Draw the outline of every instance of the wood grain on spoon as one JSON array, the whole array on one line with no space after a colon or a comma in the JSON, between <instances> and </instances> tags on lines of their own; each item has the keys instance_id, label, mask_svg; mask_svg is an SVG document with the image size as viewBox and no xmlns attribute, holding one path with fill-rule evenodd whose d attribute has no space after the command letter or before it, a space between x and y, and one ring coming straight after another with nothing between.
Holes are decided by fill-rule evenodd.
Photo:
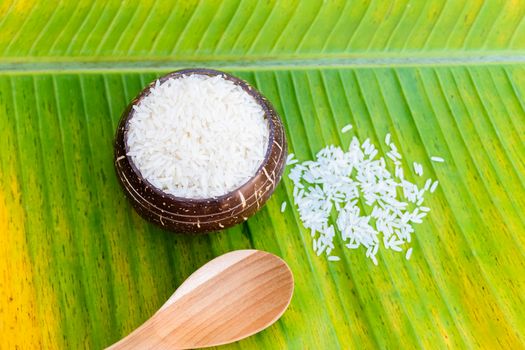
<instances>
[{"instance_id":1,"label":"wood grain on spoon","mask_svg":"<svg viewBox=\"0 0 525 350\"><path fill-rule=\"evenodd\" d=\"M273 324L284 312L289 304L293 293L293 277L289 268L283 260L269 253L255 250L240 250L225 254L207 263L189 277L160 309L147 321L128 336L107 349L183 349L214 346L236 341L254 334Z\"/></svg>"}]
</instances>

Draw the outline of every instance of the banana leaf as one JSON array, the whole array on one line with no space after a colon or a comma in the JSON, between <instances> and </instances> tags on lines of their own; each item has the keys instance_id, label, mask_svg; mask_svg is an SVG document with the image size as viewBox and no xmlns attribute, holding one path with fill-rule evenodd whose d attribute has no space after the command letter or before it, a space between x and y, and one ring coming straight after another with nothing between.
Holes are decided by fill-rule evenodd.
<instances>
[{"instance_id":1,"label":"banana leaf","mask_svg":"<svg viewBox=\"0 0 525 350\"><path fill-rule=\"evenodd\" d=\"M66 1L0 0L0 285L0 349L99 349L116 342L152 315L191 272L213 257L235 249L254 248L275 253L286 260L295 274L295 294L289 309L277 323L263 332L222 349L300 349L525 348L525 3L517 1L309 1L94 1L88 0ZM380 250L376 267L359 251L341 251L341 262L329 262L313 253L311 233L303 227L292 200L293 185L286 175L266 207L245 223L220 233L191 237L168 233L140 219L125 198L112 167L113 138L117 122L126 105L145 85L160 75L185 66L223 69L252 83L273 102L286 127L290 151L301 159L310 159L328 143L347 147L353 135L379 144L389 131L403 155L407 171L414 160L424 165L425 175L439 180L438 190L424 202L432 210L413 235L413 256L407 261L402 254ZM350 133L341 133L341 128L350 122L354 126ZM429 162L432 155L442 156L446 163ZM283 201L290 203L284 214L279 210Z\"/></svg>"}]
</instances>

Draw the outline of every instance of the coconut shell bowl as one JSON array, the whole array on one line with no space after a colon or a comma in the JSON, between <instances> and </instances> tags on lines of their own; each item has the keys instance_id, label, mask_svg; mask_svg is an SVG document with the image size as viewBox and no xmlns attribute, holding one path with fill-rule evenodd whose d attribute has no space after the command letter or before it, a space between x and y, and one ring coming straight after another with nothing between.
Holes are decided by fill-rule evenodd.
<instances>
[{"instance_id":1,"label":"coconut shell bowl","mask_svg":"<svg viewBox=\"0 0 525 350\"><path fill-rule=\"evenodd\" d=\"M149 84L126 108L119 122L114 143L114 163L119 181L126 195L137 212L145 219L167 230L180 233L195 234L212 232L222 230L243 222L260 210L274 191L280 180L284 169L287 155L287 144L283 124L272 105L261 93L244 81L224 72L207 69L186 69L172 72L159 78L161 84L170 78L174 79L194 74L213 76L219 75L239 86L247 93L252 96L262 108L268 121L269 131L268 147L263 161L253 177L236 189L222 196L203 199L182 198L167 193L155 187L144 178L133 162L131 157L127 155L128 147L126 142L129 123L134 114L133 106L139 104L150 92L156 81Z\"/></svg>"}]
</instances>

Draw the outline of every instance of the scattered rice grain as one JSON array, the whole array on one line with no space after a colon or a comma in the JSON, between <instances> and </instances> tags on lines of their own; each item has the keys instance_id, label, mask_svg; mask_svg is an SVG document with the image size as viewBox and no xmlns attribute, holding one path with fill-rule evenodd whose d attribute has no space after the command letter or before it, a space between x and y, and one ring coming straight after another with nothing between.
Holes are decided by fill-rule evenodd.
<instances>
[{"instance_id":1,"label":"scattered rice grain","mask_svg":"<svg viewBox=\"0 0 525 350\"><path fill-rule=\"evenodd\" d=\"M352 125L350 124L348 124L342 128L341 131L342 133L346 133L352 129Z\"/></svg>"}]
</instances>

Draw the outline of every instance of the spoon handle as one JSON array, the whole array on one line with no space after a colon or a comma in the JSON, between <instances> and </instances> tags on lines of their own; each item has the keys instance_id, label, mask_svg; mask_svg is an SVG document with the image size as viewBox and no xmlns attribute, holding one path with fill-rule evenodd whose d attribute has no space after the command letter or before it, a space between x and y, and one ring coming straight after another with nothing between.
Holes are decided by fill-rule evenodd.
<instances>
[{"instance_id":1,"label":"spoon handle","mask_svg":"<svg viewBox=\"0 0 525 350\"><path fill-rule=\"evenodd\" d=\"M108 350L132 350L136 349L147 350L145 349L171 350L184 349L171 342L169 343L155 332L153 322L146 321L146 322L127 336L116 343L105 349Z\"/></svg>"}]
</instances>

